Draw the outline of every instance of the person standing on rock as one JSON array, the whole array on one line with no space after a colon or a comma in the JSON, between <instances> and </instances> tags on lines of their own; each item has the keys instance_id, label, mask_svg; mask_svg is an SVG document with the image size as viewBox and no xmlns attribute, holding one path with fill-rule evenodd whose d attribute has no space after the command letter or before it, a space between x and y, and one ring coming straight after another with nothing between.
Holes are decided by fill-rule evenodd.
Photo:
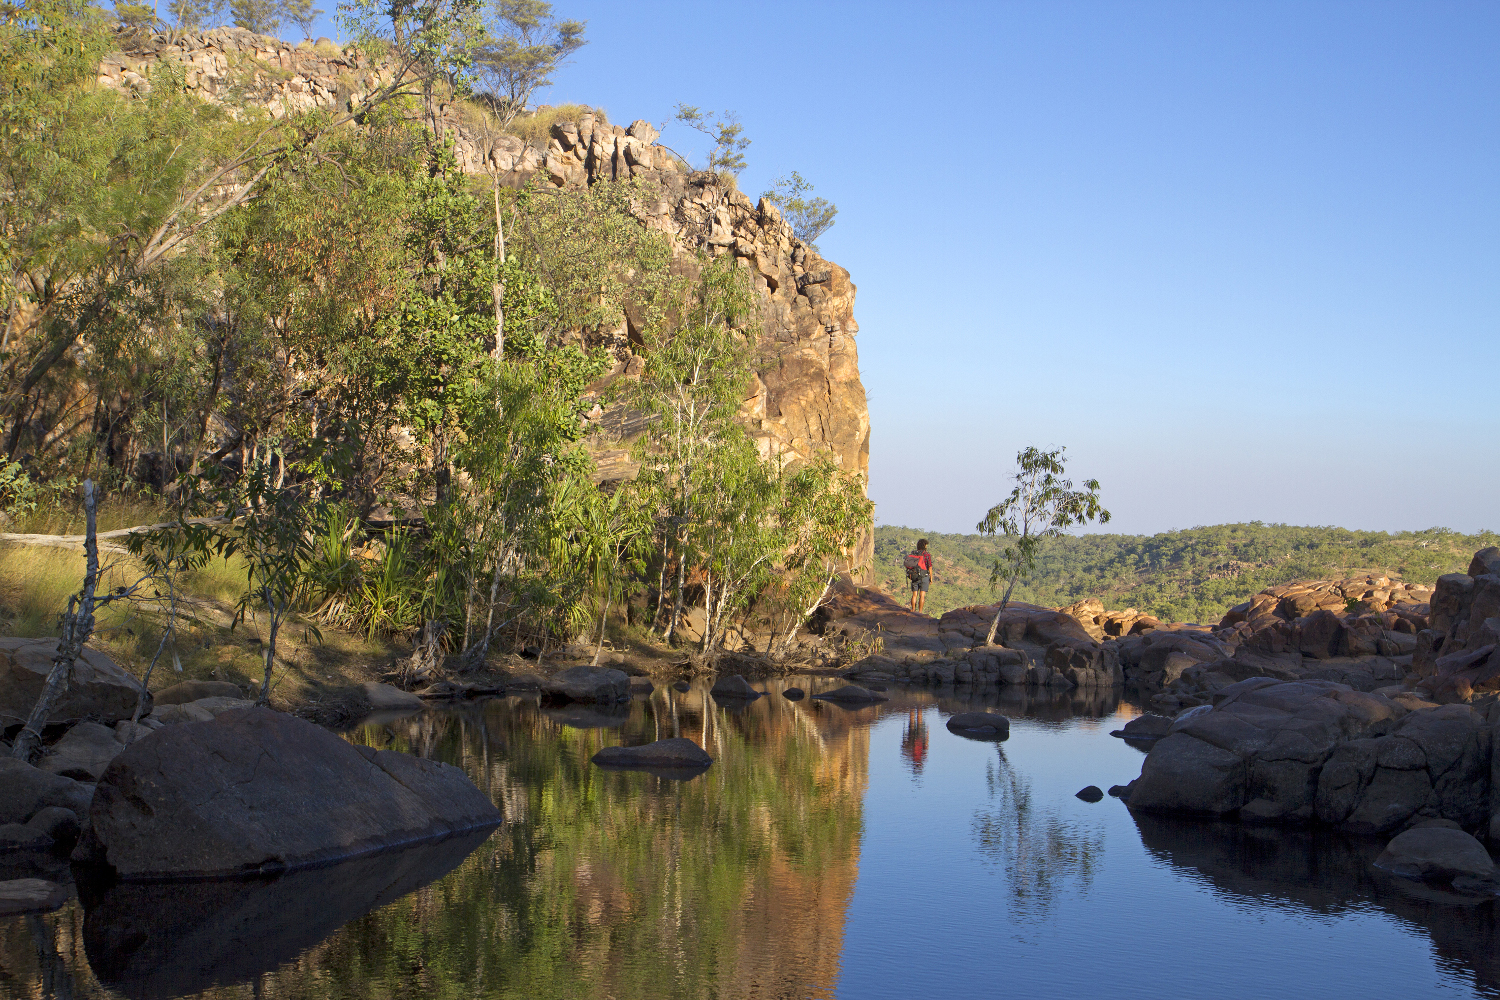
<instances>
[{"instance_id":1,"label":"person standing on rock","mask_svg":"<svg viewBox=\"0 0 1500 1000\"><path fill-rule=\"evenodd\" d=\"M904 563L911 588L910 609L918 613L925 613L925 598L931 583L935 576L933 557L931 553L927 551L928 543L927 539L920 539L917 544L917 550L905 556Z\"/></svg>"}]
</instances>

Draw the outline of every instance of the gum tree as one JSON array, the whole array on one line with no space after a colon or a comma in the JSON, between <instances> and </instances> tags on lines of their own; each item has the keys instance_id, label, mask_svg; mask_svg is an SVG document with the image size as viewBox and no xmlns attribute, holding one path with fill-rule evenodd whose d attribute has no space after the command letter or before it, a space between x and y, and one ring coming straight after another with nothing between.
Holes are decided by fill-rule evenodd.
<instances>
[{"instance_id":1,"label":"gum tree","mask_svg":"<svg viewBox=\"0 0 1500 1000\"><path fill-rule=\"evenodd\" d=\"M1003 535L1008 542L994 561L990 580L992 589L1002 579L1008 579L1004 594L986 638L986 645L993 645L999 622L1019 578L1034 569L1038 549L1043 539L1061 536L1069 528L1096 520L1103 525L1112 516L1099 502L1099 481L1091 479L1084 481L1081 489L1075 489L1072 481L1065 478L1064 447L1046 452L1032 446L1018 453L1014 488L1008 497L990 509L977 526L979 533L990 536Z\"/></svg>"}]
</instances>

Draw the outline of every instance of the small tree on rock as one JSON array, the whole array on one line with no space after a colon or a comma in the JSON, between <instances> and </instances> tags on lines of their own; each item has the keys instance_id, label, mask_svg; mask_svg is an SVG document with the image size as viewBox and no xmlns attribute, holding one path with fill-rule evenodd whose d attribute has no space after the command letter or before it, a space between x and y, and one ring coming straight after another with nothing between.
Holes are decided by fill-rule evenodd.
<instances>
[{"instance_id":1,"label":"small tree on rock","mask_svg":"<svg viewBox=\"0 0 1500 1000\"><path fill-rule=\"evenodd\" d=\"M1044 452L1032 445L1017 454L1016 487L1007 498L990 509L977 528L980 533L992 536L1001 533L1008 541L993 563L990 582L993 589L1001 579L1009 578L1006 589L986 638L986 645L993 645L999 622L1019 578L1034 570L1036 555L1042 539L1061 536L1068 528L1096 520L1103 525L1112 515L1099 503L1100 482L1091 479L1083 482L1081 490L1075 490L1072 481L1064 478L1064 448Z\"/></svg>"},{"instance_id":2,"label":"small tree on rock","mask_svg":"<svg viewBox=\"0 0 1500 1000\"><path fill-rule=\"evenodd\" d=\"M770 189L763 193L762 197L778 205L797 238L817 249L815 240L833 226L838 209L834 204L822 197L808 198L815 188L796 171L792 171L790 175L777 178Z\"/></svg>"},{"instance_id":3,"label":"small tree on rock","mask_svg":"<svg viewBox=\"0 0 1500 1000\"><path fill-rule=\"evenodd\" d=\"M706 113L695 107L680 103L677 108L676 120L708 136L714 144L708 155L706 170L713 173L737 176L747 165L743 154L752 141L743 136L743 127L734 111L726 111L721 114Z\"/></svg>"}]
</instances>

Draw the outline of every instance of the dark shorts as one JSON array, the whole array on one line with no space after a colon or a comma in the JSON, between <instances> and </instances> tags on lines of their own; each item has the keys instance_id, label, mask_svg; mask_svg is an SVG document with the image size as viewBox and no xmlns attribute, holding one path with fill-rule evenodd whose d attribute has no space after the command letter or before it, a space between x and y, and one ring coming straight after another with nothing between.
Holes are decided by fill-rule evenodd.
<instances>
[{"instance_id":1,"label":"dark shorts","mask_svg":"<svg viewBox=\"0 0 1500 1000\"><path fill-rule=\"evenodd\" d=\"M919 591L924 592L929 591L930 581L930 574L924 571L918 573L916 579L910 581L910 587L913 592Z\"/></svg>"}]
</instances>

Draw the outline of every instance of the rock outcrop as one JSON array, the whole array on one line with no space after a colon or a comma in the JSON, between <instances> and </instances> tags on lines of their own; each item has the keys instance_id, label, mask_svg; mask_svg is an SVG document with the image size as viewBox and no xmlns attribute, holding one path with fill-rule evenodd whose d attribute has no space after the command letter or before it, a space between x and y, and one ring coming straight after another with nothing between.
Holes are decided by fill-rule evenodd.
<instances>
[{"instance_id":1,"label":"rock outcrop","mask_svg":"<svg viewBox=\"0 0 1500 1000\"><path fill-rule=\"evenodd\" d=\"M643 120L622 128L591 112L553 125L547 138L528 142L515 136L488 136L461 103L444 105L439 116L465 172L498 174L505 185L521 186L539 174L560 188L579 189L603 181L635 181L638 186L631 209L643 224L669 235L685 265L700 251L715 257L729 255L749 272L762 298L762 343L769 349L741 413L763 456L782 455L797 461L825 452L844 470L868 475L869 417L858 366L853 309L855 288L846 270L822 258L814 247L798 238L772 203L752 200L717 174L689 170L675 154L657 143L658 130ZM257 103L276 117L311 110L348 111L389 78L389 71L354 49L323 44L295 46L232 27L198 33L149 34L121 31L118 51L102 61L100 84L137 93L150 90L151 79L169 64L181 69L183 84L208 101ZM625 444L640 428L638 418L618 407L598 411L595 421L601 440L597 463L605 480L634 475ZM596 335L598 343L617 354L615 377L631 377L640 370L638 358L632 363L632 330L628 322ZM857 576L868 565L874 551L870 533L851 561Z\"/></svg>"},{"instance_id":2,"label":"rock outcrop","mask_svg":"<svg viewBox=\"0 0 1500 1000\"><path fill-rule=\"evenodd\" d=\"M400 753L355 746L310 723L262 707L227 711L210 721L169 726L125 748L106 769L89 808L90 824L74 858L108 866L123 878L226 876L292 869L495 825L502 819L497 809L458 768Z\"/></svg>"},{"instance_id":3,"label":"rock outcrop","mask_svg":"<svg viewBox=\"0 0 1500 1000\"><path fill-rule=\"evenodd\" d=\"M575 702L609 704L630 701L630 677L618 669L578 666L561 671L543 684L543 696L545 700L558 703Z\"/></svg>"}]
</instances>

